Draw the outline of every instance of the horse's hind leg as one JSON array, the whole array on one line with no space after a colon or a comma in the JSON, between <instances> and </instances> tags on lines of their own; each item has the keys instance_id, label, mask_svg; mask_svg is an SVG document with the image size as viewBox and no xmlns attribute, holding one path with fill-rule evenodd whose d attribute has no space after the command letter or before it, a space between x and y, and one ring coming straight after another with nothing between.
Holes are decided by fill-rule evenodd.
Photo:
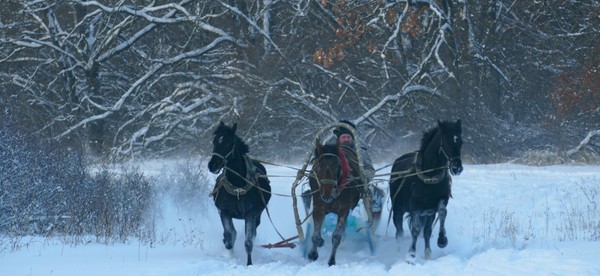
<instances>
[{"instance_id":1,"label":"horse's hind leg","mask_svg":"<svg viewBox=\"0 0 600 276\"><path fill-rule=\"evenodd\" d=\"M445 222L447 214L446 202L447 201L443 200L439 202L438 209L438 216L440 224L439 230L439 234L437 242L439 248L443 248L447 246L448 242L447 235L446 237Z\"/></svg>"},{"instance_id":2,"label":"horse's hind leg","mask_svg":"<svg viewBox=\"0 0 600 276\"><path fill-rule=\"evenodd\" d=\"M223 242L225 246L226 249L232 249L234 245L237 233L233 224L232 217L226 214L224 213L226 212L220 211L220 216L222 224L224 230L223 237Z\"/></svg>"},{"instance_id":3,"label":"horse's hind leg","mask_svg":"<svg viewBox=\"0 0 600 276\"><path fill-rule=\"evenodd\" d=\"M410 263L415 263L416 259L416 246L418 237L421 231L422 219L420 212L411 212L410 215L409 225L410 227L412 238L411 247L410 245L409 250L406 257L406 261Z\"/></svg>"},{"instance_id":4,"label":"horse's hind leg","mask_svg":"<svg viewBox=\"0 0 600 276\"><path fill-rule=\"evenodd\" d=\"M258 226L260 223L260 213L256 214L250 215L245 219L245 248L247 255L247 266L252 265L252 260L251 255L253 247L253 242L256 236L256 230Z\"/></svg>"},{"instance_id":5,"label":"horse's hind leg","mask_svg":"<svg viewBox=\"0 0 600 276\"><path fill-rule=\"evenodd\" d=\"M431 214L433 215L422 216L424 222L423 226L423 236L425 245L424 258L428 260L431 259L432 252L431 249L430 244L430 240L432 233L433 222L435 218L435 213Z\"/></svg>"},{"instance_id":6,"label":"horse's hind leg","mask_svg":"<svg viewBox=\"0 0 600 276\"><path fill-rule=\"evenodd\" d=\"M395 234L396 239L398 239L402 238L404 234L403 226L404 214L406 213L398 208L398 210L395 210L393 213L393 222L395 226L396 230L396 236Z\"/></svg>"},{"instance_id":7,"label":"horse's hind leg","mask_svg":"<svg viewBox=\"0 0 600 276\"><path fill-rule=\"evenodd\" d=\"M336 227L332 235L332 250L328 263L329 267L336 264L335 256L336 256L337 249L340 244L345 230L348 213L344 214L346 215L340 214L338 215L338 219Z\"/></svg>"}]
</instances>

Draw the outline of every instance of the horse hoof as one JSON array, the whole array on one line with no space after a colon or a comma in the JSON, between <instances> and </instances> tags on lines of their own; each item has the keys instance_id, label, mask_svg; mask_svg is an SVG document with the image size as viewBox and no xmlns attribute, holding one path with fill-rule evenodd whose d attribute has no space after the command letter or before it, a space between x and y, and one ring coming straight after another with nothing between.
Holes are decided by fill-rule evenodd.
<instances>
[{"instance_id":1,"label":"horse hoof","mask_svg":"<svg viewBox=\"0 0 600 276\"><path fill-rule=\"evenodd\" d=\"M448 242L448 241L447 237L439 237L437 243L439 248L445 248L447 246Z\"/></svg>"},{"instance_id":2,"label":"horse hoof","mask_svg":"<svg viewBox=\"0 0 600 276\"><path fill-rule=\"evenodd\" d=\"M308 255L309 262L310 260L311 262L317 260L318 258L318 253L316 252L310 252Z\"/></svg>"},{"instance_id":3,"label":"horse hoof","mask_svg":"<svg viewBox=\"0 0 600 276\"><path fill-rule=\"evenodd\" d=\"M330 259L328 263L329 266L332 266L336 264L336 263L335 259Z\"/></svg>"},{"instance_id":4,"label":"horse hoof","mask_svg":"<svg viewBox=\"0 0 600 276\"><path fill-rule=\"evenodd\" d=\"M407 263L411 264L415 264L416 262L416 253L413 253L409 252L406 257L406 259L405 259Z\"/></svg>"},{"instance_id":5,"label":"horse hoof","mask_svg":"<svg viewBox=\"0 0 600 276\"><path fill-rule=\"evenodd\" d=\"M432 256L432 252L431 249L426 249L424 255L424 259L429 260L431 260Z\"/></svg>"},{"instance_id":6,"label":"horse hoof","mask_svg":"<svg viewBox=\"0 0 600 276\"><path fill-rule=\"evenodd\" d=\"M233 243L227 240L228 239L223 239L223 243L224 243L226 249L232 249L233 247Z\"/></svg>"}]
</instances>

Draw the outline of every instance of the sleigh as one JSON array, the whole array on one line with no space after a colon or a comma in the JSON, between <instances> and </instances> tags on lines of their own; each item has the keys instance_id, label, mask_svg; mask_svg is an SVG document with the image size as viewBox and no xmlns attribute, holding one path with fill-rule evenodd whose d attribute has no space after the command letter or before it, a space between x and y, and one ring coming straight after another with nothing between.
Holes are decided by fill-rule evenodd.
<instances>
[{"instance_id":1,"label":"sleigh","mask_svg":"<svg viewBox=\"0 0 600 276\"><path fill-rule=\"evenodd\" d=\"M308 152L292 186L292 196L294 213L299 242L302 247L304 255L312 262L319 257L316 248L322 246L324 242L323 237L332 237L332 251L329 261L330 266L335 264L335 253L342 239L365 241L371 253L375 251L373 217L371 209L372 196L368 188L368 184L362 171L361 150L359 139L354 140L356 150L339 144L333 145L324 145L320 143L322 135L336 127L344 127L354 132L353 128L344 123L335 123L326 126L319 131L315 138L315 149ZM348 178L340 182L340 176L344 175L344 161L350 168ZM304 212L302 216L298 210L298 190L300 190ZM305 185L300 185L304 179L308 179L310 189Z\"/></svg>"}]
</instances>

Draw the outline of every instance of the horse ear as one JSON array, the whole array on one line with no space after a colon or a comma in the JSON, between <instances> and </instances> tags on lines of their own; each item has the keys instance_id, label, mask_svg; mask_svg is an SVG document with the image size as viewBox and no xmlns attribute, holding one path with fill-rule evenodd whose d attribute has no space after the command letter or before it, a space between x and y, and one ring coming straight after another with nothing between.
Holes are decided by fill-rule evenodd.
<instances>
[{"instance_id":1,"label":"horse ear","mask_svg":"<svg viewBox=\"0 0 600 276\"><path fill-rule=\"evenodd\" d=\"M220 121L219 127L221 127L225 126L224 122L222 121Z\"/></svg>"},{"instance_id":2,"label":"horse ear","mask_svg":"<svg viewBox=\"0 0 600 276\"><path fill-rule=\"evenodd\" d=\"M323 144L319 138L316 138L315 142L316 146L320 149L322 149L323 145Z\"/></svg>"},{"instance_id":3,"label":"horse ear","mask_svg":"<svg viewBox=\"0 0 600 276\"><path fill-rule=\"evenodd\" d=\"M232 127L233 132L235 133L237 129L237 123L234 123Z\"/></svg>"},{"instance_id":4,"label":"horse ear","mask_svg":"<svg viewBox=\"0 0 600 276\"><path fill-rule=\"evenodd\" d=\"M320 156L322 152L322 145L319 138L316 138L315 143L315 156Z\"/></svg>"},{"instance_id":5,"label":"horse ear","mask_svg":"<svg viewBox=\"0 0 600 276\"><path fill-rule=\"evenodd\" d=\"M459 128L461 128L461 119L458 119L456 123Z\"/></svg>"}]
</instances>

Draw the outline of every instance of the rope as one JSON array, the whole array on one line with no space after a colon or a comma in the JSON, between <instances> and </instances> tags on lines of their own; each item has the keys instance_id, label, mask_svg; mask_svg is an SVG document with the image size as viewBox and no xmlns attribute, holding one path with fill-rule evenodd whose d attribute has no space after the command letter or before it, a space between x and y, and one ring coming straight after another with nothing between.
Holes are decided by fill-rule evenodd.
<instances>
[{"instance_id":1,"label":"rope","mask_svg":"<svg viewBox=\"0 0 600 276\"><path fill-rule=\"evenodd\" d=\"M292 169L297 171L301 170L301 169L294 167L286 165L279 164L271 162L258 159L252 158L255 160L260 162L261 163L275 166L287 168Z\"/></svg>"},{"instance_id":2,"label":"rope","mask_svg":"<svg viewBox=\"0 0 600 276\"><path fill-rule=\"evenodd\" d=\"M411 176L419 175L420 174L429 172L442 169L446 169L449 167L447 166L442 166L440 167L434 168L426 170L424 170L408 174L399 176L394 178L390 179L390 182L392 182L396 180L401 178L405 178ZM413 170L409 170L405 171L396 173L395 174L401 174L404 172L411 171ZM392 175L394 175L393 174L389 174Z\"/></svg>"},{"instance_id":3,"label":"rope","mask_svg":"<svg viewBox=\"0 0 600 276\"><path fill-rule=\"evenodd\" d=\"M276 195L284 197L292 197L289 195L282 194L278 193L275 193L271 191L269 191L261 187L250 181L244 177L243 178L240 174L233 170L228 168L225 168L229 171L233 173L243 179L245 182L261 191L266 193L270 193L272 195ZM256 177L265 177L267 176L263 175L260 174Z\"/></svg>"},{"instance_id":4,"label":"rope","mask_svg":"<svg viewBox=\"0 0 600 276\"><path fill-rule=\"evenodd\" d=\"M271 224L276 232L282 240L282 242L285 242L286 239L284 238L275 225L273 221L268 207L266 202L265 201L262 191L260 194L264 204L265 204L265 208L267 213L267 215L271 223Z\"/></svg>"},{"instance_id":5,"label":"rope","mask_svg":"<svg viewBox=\"0 0 600 276\"><path fill-rule=\"evenodd\" d=\"M403 179L399 187L391 198L392 210L393 208L393 203L398 194L402 188L407 178L405 177L403 177ZM388 220L386 228L386 237L388 234L388 232L391 219L393 211L391 211L388 216Z\"/></svg>"}]
</instances>

